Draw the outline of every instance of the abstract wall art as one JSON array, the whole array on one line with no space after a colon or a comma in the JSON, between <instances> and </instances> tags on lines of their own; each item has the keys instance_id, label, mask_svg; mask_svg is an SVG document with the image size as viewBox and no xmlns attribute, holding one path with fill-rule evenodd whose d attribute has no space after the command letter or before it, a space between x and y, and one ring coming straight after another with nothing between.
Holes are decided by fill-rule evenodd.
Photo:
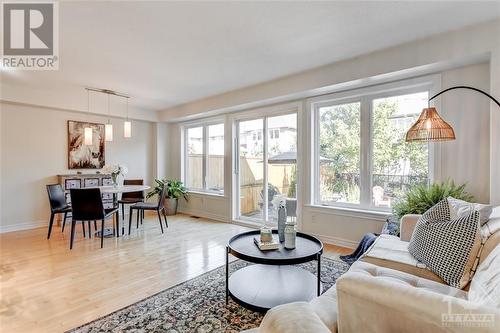
<instances>
[{"instance_id":1,"label":"abstract wall art","mask_svg":"<svg viewBox=\"0 0 500 333\"><path fill-rule=\"evenodd\" d=\"M101 169L105 163L105 125L103 124L74 121L68 120L68 169ZM86 145L84 138L85 137L84 130L86 128L92 128L92 145Z\"/></svg>"}]
</instances>

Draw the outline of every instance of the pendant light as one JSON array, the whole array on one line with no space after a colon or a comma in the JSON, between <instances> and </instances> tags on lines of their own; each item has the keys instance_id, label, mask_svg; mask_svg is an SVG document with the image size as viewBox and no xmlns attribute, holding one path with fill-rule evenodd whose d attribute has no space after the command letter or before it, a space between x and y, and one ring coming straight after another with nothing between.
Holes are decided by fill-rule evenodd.
<instances>
[{"instance_id":1,"label":"pendant light","mask_svg":"<svg viewBox=\"0 0 500 333\"><path fill-rule=\"evenodd\" d=\"M126 97L126 120L124 123L124 137L127 138L131 138L131 123L129 120L128 103L128 97Z\"/></svg>"},{"instance_id":2,"label":"pendant light","mask_svg":"<svg viewBox=\"0 0 500 333\"><path fill-rule=\"evenodd\" d=\"M84 128L84 145L92 145L93 143L93 131L91 127L88 126ZM90 92L91 91L87 90L88 113L90 113Z\"/></svg>"},{"instance_id":3,"label":"pendant light","mask_svg":"<svg viewBox=\"0 0 500 333\"><path fill-rule=\"evenodd\" d=\"M108 120L106 125L105 123L105 141L110 142L114 141L113 140L113 126L110 121L110 94L107 94Z\"/></svg>"}]
</instances>

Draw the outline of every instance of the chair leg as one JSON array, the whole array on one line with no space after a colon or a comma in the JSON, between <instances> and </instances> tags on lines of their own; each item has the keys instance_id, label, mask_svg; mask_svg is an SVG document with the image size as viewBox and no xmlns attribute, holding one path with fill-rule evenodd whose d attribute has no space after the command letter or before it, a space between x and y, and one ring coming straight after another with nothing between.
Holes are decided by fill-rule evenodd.
<instances>
[{"instance_id":1,"label":"chair leg","mask_svg":"<svg viewBox=\"0 0 500 333\"><path fill-rule=\"evenodd\" d=\"M145 216L145 210L143 210L141 216L141 224L143 224L143 220Z\"/></svg>"},{"instance_id":2,"label":"chair leg","mask_svg":"<svg viewBox=\"0 0 500 333\"><path fill-rule=\"evenodd\" d=\"M167 217L166 212L164 207L162 210L164 218L165 218L165 224L167 228L168 228L168 226Z\"/></svg>"},{"instance_id":3,"label":"chair leg","mask_svg":"<svg viewBox=\"0 0 500 333\"><path fill-rule=\"evenodd\" d=\"M85 226L85 221L81 221L82 228L83 232L83 236L84 238L86 237Z\"/></svg>"},{"instance_id":4,"label":"chair leg","mask_svg":"<svg viewBox=\"0 0 500 333\"><path fill-rule=\"evenodd\" d=\"M104 232L104 227L105 221L104 218L101 222L101 248L103 248Z\"/></svg>"},{"instance_id":5,"label":"chair leg","mask_svg":"<svg viewBox=\"0 0 500 333\"><path fill-rule=\"evenodd\" d=\"M93 238L91 236L92 233L91 230L91 222L89 219L88 224L88 229L89 239ZM83 221L82 223L84 223Z\"/></svg>"},{"instance_id":6,"label":"chair leg","mask_svg":"<svg viewBox=\"0 0 500 333\"><path fill-rule=\"evenodd\" d=\"M75 220L72 220L71 230L70 243L70 250L71 250L73 246L75 230L76 222Z\"/></svg>"},{"instance_id":7,"label":"chair leg","mask_svg":"<svg viewBox=\"0 0 500 333\"><path fill-rule=\"evenodd\" d=\"M160 212L158 209L157 213L159 220L162 234L164 233L162 221L160 213Z\"/></svg>"},{"instance_id":8,"label":"chair leg","mask_svg":"<svg viewBox=\"0 0 500 333\"><path fill-rule=\"evenodd\" d=\"M121 205L122 215L123 220L125 216L125 211L124 213L125 209L125 204L122 203Z\"/></svg>"},{"instance_id":9,"label":"chair leg","mask_svg":"<svg viewBox=\"0 0 500 333\"><path fill-rule=\"evenodd\" d=\"M48 232L47 239L50 239L51 232L53 224L54 216L55 215L52 211L51 214L49 223Z\"/></svg>"},{"instance_id":10,"label":"chair leg","mask_svg":"<svg viewBox=\"0 0 500 333\"><path fill-rule=\"evenodd\" d=\"M64 232L65 225L67 217L67 212L65 212L64 215L63 219L62 232Z\"/></svg>"},{"instance_id":11,"label":"chair leg","mask_svg":"<svg viewBox=\"0 0 500 333\"><path fill-rule=\"evenodd\" d=\"M139 215L141 214L141 210L139 210L137 211L136 222L136 227L138 230L139 226L139 221L140 217Z\"/></svg>"},{"instance_id":12,"label":"chair leg","mask_svg":"<svg viewBox=\"0 0 500 333\"><path fill-rule=\"evenodd\" d=\"M129 235L131 234L131 230L132 216L133 211L131 207L130 206L129 213Z\"/></svg>"},{"instance_id":13,"label":"chair leg","mask_svg":"<svg viewBox=\"0 0 500 333\"><path fill-rule=\"evenodd\" d=\"M117 231L117 237L119 237L119 232L120 218L120 214L118 209L116 213L116 217L117 221L116 219Z\"/></svg>"},{"instance_id":14,"label":"chair leg","mask_svg":"<svg viewBox=\"0 0 500 333\"><path fill-rule=\"evenodd\" d=\"M97 223L95 219L94 221L94 228L97 233Z\"/></svg>"},{"instance_id":15,"label":"chair leg","mask_svg":"<svg viewBox=\"0 0 500 333\"><path fill-rule=\"evenodd\" d=\"M116 221L116 237L118 238L120 233L119 230L120 219L119 217L119 213L118 211L114 214L113 214ZM123 231L123 226L122 229Z\"/></svg>"}]
</instances>

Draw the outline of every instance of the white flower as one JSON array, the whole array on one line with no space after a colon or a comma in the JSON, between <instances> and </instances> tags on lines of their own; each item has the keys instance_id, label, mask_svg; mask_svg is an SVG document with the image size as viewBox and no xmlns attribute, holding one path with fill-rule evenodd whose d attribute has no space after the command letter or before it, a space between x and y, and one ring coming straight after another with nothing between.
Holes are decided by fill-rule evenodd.
<instances>
[{"instance_id":1,"label":"white flower","mask_svg":"<svg viewBox=\"0 0 500 333\"><path fill-rule=\"evenodd\" d=\"M124 175L128 173L128 169L126 166L118 164L110 165L106 164L102 169L101 173L102 172L104 174L119 174Z\"/></svg>"}]
</instances>

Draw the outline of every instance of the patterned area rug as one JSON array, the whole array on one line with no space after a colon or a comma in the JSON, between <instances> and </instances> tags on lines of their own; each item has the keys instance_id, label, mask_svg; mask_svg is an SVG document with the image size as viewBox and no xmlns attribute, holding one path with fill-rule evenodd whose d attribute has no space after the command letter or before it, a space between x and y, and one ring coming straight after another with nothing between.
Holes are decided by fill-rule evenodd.
<instances>
[{"instance_id":1,"label":"patterned area rug","mask_svg":"<svg viewBox=\"0 0 500 333\"><path fill-rule=\"evenodd\" d=\"M167 333L194 332L202 333L213 332L238 332L242 330L257 327L261 322L263 315L246 309L231 300L227 306L225 302L225 270L223 266L187 281L84 325L69 331L78 333L117 332L163 332ZM345 263L339 260L322 257L321 278L323 282L323 290L330 288L338 277L348 270L349 266ZM249 264L241 259L230 264L230 273ZM315 274L317 262L313 261L299 266Z\"/></svg>"}]
</instances>

